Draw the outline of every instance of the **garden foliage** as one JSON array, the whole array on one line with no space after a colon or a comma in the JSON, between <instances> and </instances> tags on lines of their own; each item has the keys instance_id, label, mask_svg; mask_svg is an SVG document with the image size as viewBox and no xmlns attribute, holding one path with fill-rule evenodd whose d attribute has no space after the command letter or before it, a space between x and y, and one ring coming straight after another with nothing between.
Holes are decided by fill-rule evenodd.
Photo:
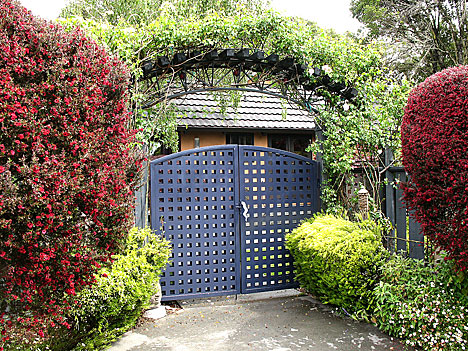
<instances>
[{"instance_id":1,"label":"garden foliage","mask_svg":"<svg viewBox=\"0 0 468 351\"><path fill-rule=\"evenodd\" d=\"M354 176L352 169L357 167L361 169L366 186L370 193L370 208L373 219L383 224L382 215L380 211L381 203L380 191L385 181L385 172L381 171L384 163L384 151L387 147L395 153L396 162L399 162L401 144L399 129L411 84L407 80L402 80L398 83L392 79L382 77L383 73L378 67L366 73L377 78L368 84L363 84L359 88L366 100L359 103L359 108L353 107L346 111L338 108L330 108L321 112L319 122L323 130L324 140L313 144L312 151L317 152L321 151L323 156L325 181L322 186L321 197L325 205L327 212L338 214L345 210L351 213L351 209L356 208L357 194L351 199L343 184L352 183Z\"/></svg>"},{"instance_id":2,"label":"garden foliage","mask_svg":"<svg viewBox=\"0 0 468 351\"><path fill-rule=\"evenodd\" d=\"M70 345L75 344L74 350L99 350L135 325L144 308L148 307L151 296L155 294L160 273L167 263L170 251L168 242L153 232L149 228L143 229L134 228L129 231L125 252L115 256L111 267L101 269L96 276L97 283L79 292L76 297L76 303L66 316L73 327L71 331L65 331L49 340L50 345L53 350L61 350L60 343L66 347L62 350L70 350Z\"/></svg>"},{"instance_id":3,"label":"garden foliage","mask_svg":"<svg viewBox=\"0 0 468 351\"><path fill-rule=\"evenodd\" d=\"M141 66L143 62L165 55L171 58L175 52L214 48L242 48L263 49L267 55L273 53L294 58L296 62L307 65L306 75L314 83L313 67L323 68L334 82L342 82L357 89L359 94L354 104L344 104L337 94L328 94L325 104L319 106L321 112L316 115L317 123L324 131L325 140L314 145L314 152L322 151L327 180L323 200L328 209L347 198L338 190L346 181L356 158L362 161L367 180L372 184L372 194L376 200L379 189L383 181L379 162L382 150L387 147L397 150L399 146L399 128L410 85L407 81L396 81L382 63L383 49L378 43L364 44L348 36L342 36L319 28L313 23L297 18L284 17L271 10L266 10L259 13L230 13L227 17L215 12L208 12L202 17L183 16L176 11L162 13L148 24L137 26L124 21L112 24L74 17L61 21L66 27L80 26L111 51L117 54L130 66L137 77L142 74ZM174 150L177 146L176 120L180 113L165 104L160 104L142 114L136 115L136 125L144 129L138 136L151 145L155 140ZM138 107L145 99L145 92L135 83L133 99ZM232 92L224 99L229 104L235 106L239 96ZM223 81L233 79L230 74L223 77ZM290 98L302 99L290 93ZM148 119L148 115L158 117Z\"/></svg>"},{"instance_id":4,"label":"garden foliage","mask_svg":"<svg viewBox=\"0 0 468 351\"><path fill-rule=\"evenodd\" d=\"M93 282L96 271L121 249L132 221L133 187L140 164L130 146L134 139L133 132L127 129L130 116L126 106L127 98L128 72L122 63L106 54L104 50L78 30L66 32L59 26L34 17L15 1L3 0L0 4L0 325L4 342L12 336L8 327L14 322L25 329L34 328L41 335L45 334L48 327L59 324L68 325L62 314L69 301L79 290Z\"/></svg>"},{"instance_id":5,"label":"garden foliage","mask_svg":"<svg viewBox=\"0 0 468 351\"><path fill-rule=\"evenodd\" d=\"M468 349L468 327L466 323L468 316L468 280L460 273L456 275L453 262L444 262L435 265L412 259L405 259L399 256L393 256L382 268L382 278L374 293L376 301L375 317L380 328L391 335L404 339L407 344L428 351L439 351L464 350Z\"/></svg>"},{"instance_id":6,"label":"garden foliage","mask_svg":"<svg viewBox=\"0 0 468 351\"><path fill-rule=\"evenodd\" d=\"M182 19L193 18L202 18L209 13L217 13L224 17L237 13L258 15L266 9L267 0L135 0L131 1L125 0L72 0L67 3L60 16L64 18L75 16L79 16L88 19L92 19L108 23L115 25L124 20L133 26L146 25L153 22L160 16L177 16Z\"/></svg>"},{"instance_id":7,"label":"garden foliage","mask_svg":"<svg viewBox=\"0 0 468 351\"><path fill-rule=\"evenodd\" d=\"M357 313L363 316L372 310L371 305L373 289L378 282L380 265L385 253L381 243L381 228L371 221L352 222L343 218L323 214L319 214L303 223L291 233L286 235L286 245L293 255L296 271L296 278L302 287L325 303L330 303L341 307L349 313Z\"/></svg>"},{"instance_id":8,"label":"garden foliage","mask_svg":"<svg viewBox=\"0 0 468 351\"><path fill-rule=\"evenodd\" d=\"M442 1L424 0L412 1L390 0L381 1L371 0L352 0L350 9L354 17L366 26L366 31L367 40L378 39L389 44L390 50L387 60L396 70L414 78L419 82L430 75L448 67L468 63L468 52L465 45L465 34L468 27L468 19L466 15L466 1Z\"/></svg>"},{"instance_id":9,"label":"garden foliage","mask_svg":"<svg viewBox=\"0 0 468 351\"><path fill-rule=\"evenodd\" d=\"M453 259L461 270L467 270L468 263L468 160L466 156L468 149L468 115L466 103L468 99L468 66L460 66L447 69L428 78L411 92L405 112L401 129L403 162L406 170L411 177L411 182L404 187L405 199L410 208L414 210L417 221L421 223L424 232L438 247L447 252L448 259Z\"/></svg>"}]
</instances>

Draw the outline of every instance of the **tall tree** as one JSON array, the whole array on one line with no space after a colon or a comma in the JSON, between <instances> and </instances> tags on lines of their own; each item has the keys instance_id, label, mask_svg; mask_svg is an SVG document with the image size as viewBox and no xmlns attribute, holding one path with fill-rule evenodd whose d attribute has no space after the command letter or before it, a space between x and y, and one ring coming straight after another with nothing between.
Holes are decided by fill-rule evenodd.
<instances>
[{"instance_id":1,"label":"tall tree","mask_svg":"<svg viewBox=\"0 0 468 351\"><path fill-rule=\"evenodd\" d=\"M215 18L236 18L240 19L255 18L261 18L269 5L269 0L111 0L71 0L61 13L61 18L67 18L76 24L87 27L92 36L125 61L133 70L133 74L138 75L141 71L139 64L146 58L145 54L147 50L146 46L151 40L151 33L163 23L210 23ZM161 152L163 146L177 152L178 145L177 124L176 119L180 113L175 105L168 103L161 103L145 112L136 108L134 115L134 124L139 131L137 135L138 139L147 142L150 154ZM216 94L217 101L231 103L237 101L237 95L232 93ZM177 37L178 31L171 30L162 36L168 38ZM172 47L174 43L161 41L162 47ZM136 92L133 96L135 102L138 96ZM71 18L75 16L81 17L85 20L78 18Z\"/></svg>"},{"instance_id":2,"label":"tall tree","mask_svg":"<svg viewBox=\"0 0 468 351\"><path fill-rule=\"evenodd\" d=\"M172 16L178 16L184 18L199 18L211 12L216 12L223 15L230 15L238 13L260 14L269 5L269 0L135 0L131 1L125 0L72 0L62 11L61 16L66 18L72 15L77 15L87 19L93 19L110 23L116 25L120 20L124 20L132 25L139 25L151 23L160 15L166 13Z\"/></svg>"},{"instance_id":3,"label":"tall tree","mask_svg":"<svg viewBox=\"0 0 468 351\"><path fill-rule=\"evenodd\" d=\"M366 25L369 30L368 34L370 38L379 38L391 43L394 50L390 58L394 67L411 78L421 80L447 67L468 64L468 49L465 36L468 32L467 5L467 0L352 0L351 9L353 16Z\"/></svg>"}]
</instances>

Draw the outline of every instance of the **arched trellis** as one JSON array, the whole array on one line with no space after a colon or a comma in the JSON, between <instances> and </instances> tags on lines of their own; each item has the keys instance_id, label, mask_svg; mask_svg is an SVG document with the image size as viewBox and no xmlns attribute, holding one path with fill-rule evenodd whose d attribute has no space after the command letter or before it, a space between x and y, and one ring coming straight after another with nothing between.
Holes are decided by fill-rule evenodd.
<instances>
[{"instance_id":1,"label":"arched trellis","mask_svg":"<svg viewBox=\"0 0 468 351\"><path fill-rule=\"evenodd\" d=\"M144 109L149 108L159 103L193 93L220 90L253 91L271 95L287 100L311 112L318 112L317 107L325 102L330 95L338 96L343 100L351 100L356 97L358 93L356 89L341 82L335 82L320 68L310 68L306 65L298 63L291 57L280 58L277 54L266 55L263 50L254 50L246 48L238 49L229 48L225 49L208 48L204 50L198 49L186 50L175 53L172 58L161 56L154 60L145 61L142 65L142 75L139 79L140 85L140 91L144 97L140 107Z\"/></svg>"},{"instance_id":2,"label":"arched trellis","mask_svg":"<svg viewBox=\"0 0 468 351\"><path fill-rule=\"evenodd\" d=\"M341 82L334 82L322 69L317 67L311 68L304 64L297 63L293 57L281 57L277 54L266 55L263 50L241 49L198 48L178 51L171 58L167 56L160 56L153 60L147 60L141 64L142 73L138 80L139 92L142 97L138 109L148 109L160 103L198 92L211 92L220 90L251 91L275 96L286 100L312 113L318 113L317 107L326 103L327 99L332 95L338 96L340 101L351 101L358 95L358 91L353 87L348 86ZM317 139L322 140L322 132L319 128L316 132ZM322 170L322 162L321 155L317 154L317 160ZM145 206L141 206L142 218L144 218Z\"/></svg>"}]
</instances>

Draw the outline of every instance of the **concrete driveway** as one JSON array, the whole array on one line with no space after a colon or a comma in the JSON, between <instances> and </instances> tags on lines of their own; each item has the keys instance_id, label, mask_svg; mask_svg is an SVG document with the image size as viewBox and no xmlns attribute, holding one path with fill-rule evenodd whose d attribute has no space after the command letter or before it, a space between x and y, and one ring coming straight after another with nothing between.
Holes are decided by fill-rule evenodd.
<instances>
[{"instance_id":1,"label":"concrete driveway","mask_svg":"<svg viewBox=\"0 0 468 351\"><path fill-rule=\"evenodd\" d=\"M173 351L241 351L245 350L268 351L311 350L318 351L333 350L346 351L391 350L396 351L411 350L371 325L335 316L331 310L308 296L301 296L294 290L273 293L245 295L214 300L196 300L183 303L183 310L158 320L147 321L132 331L128 333L111 347L110 351L129 351L150 350Z\"/></svg>"}]
</instances>

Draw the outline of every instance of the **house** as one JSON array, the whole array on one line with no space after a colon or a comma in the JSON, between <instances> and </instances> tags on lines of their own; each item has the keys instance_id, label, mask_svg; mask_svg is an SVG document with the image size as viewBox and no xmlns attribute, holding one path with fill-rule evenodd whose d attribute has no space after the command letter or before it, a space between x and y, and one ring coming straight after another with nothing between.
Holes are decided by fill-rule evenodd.
<instances>
[{"instance_id":1,"label":"house","mask_svg":"<svg viewBox=\"0 0 468 351\"><path fill-rule=\"evenodd\" d=\"M175 101L179 110L183 112L183 117L178 121L179 143L179 152L199 147L228 144L253 145L274 148L292 152L307 157L312 157L311 153L306 151L307 146L315 139L315 131L316 125L313 116L304 110L289 104L277 97L256 92L245 92L242 97L237 108L227 108L225 113L221 113L219 103L208 93L189 94Z\"/></svg>"}]
</instances>

